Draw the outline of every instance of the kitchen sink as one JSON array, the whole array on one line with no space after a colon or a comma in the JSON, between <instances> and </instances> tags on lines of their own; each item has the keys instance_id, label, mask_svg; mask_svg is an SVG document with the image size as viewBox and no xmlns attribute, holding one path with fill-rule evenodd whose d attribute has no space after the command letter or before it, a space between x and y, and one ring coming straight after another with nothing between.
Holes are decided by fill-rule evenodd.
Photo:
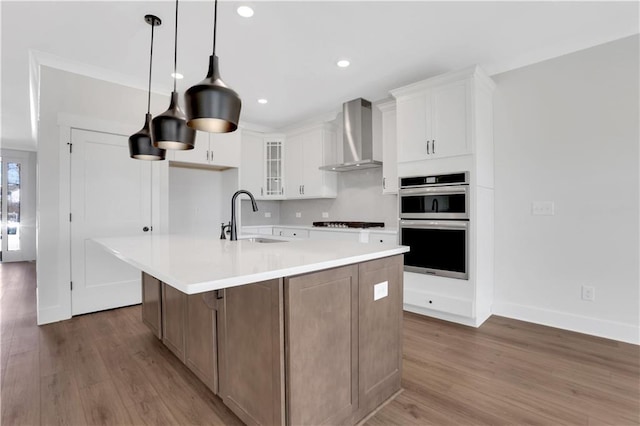
<instances>
[{"instance_id":1,"label":"kitchen sink","mask_svg":"<svg viewBox=\"0 0 640 426\"><path fill-rule=\"evenodd\" d=\"M250 238L242 239L245 241L259 243L277 243L286 242L285 240L273 239L269 238L257 237L254 237Z\"/></svg>"}]
</instances>

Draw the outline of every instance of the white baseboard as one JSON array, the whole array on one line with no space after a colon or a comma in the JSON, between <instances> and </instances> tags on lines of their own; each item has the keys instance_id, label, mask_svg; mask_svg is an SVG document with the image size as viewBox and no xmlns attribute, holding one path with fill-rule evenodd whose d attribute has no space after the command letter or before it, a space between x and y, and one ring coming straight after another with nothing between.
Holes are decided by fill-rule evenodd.
<instances>
[{"instance_id":1,"label":"white baseboard","mask_svg":"<svg viewBox=\"0 0 640 426\"><path fill-rule=\"evenodd\" d=\"M572 331L596 336L633 344L640 345L640 327L636 325L605 320L598 319L556 311L511 303L499 302L494 301L492 308L492 313L501 316Z\"/></svg>"},{"instance_id":2,"label":"white baseboard","mask_svg":"<svg viewBox=\"0 0 640 426\"><path fill-rule=\"evenodd\" d=\"M418 306L405 303L403 306L404 311L410 312L443 320L477 328L492 315L490 314L482 317L476 318L467 317L429 309Z\"/></svg>"},{"instance_id":3,"label":"white baseboard","mask_svg":"<svg viewBox=\"0 0 640 426\"><path fill-rule=\"evenodd\" d=\"M66 308L59 305L42 309L38 308L37 313L37 324L42 325L56 322L69 319L71 318L70 311Z\"/></svg>"}]
</instances>

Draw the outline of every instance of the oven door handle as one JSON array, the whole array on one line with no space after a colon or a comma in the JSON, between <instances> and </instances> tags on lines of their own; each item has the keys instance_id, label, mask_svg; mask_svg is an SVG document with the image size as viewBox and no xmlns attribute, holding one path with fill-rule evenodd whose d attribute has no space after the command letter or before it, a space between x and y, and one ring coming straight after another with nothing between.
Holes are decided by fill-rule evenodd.
<instances>
[{"instance_id":1,"label":"oven door handle","mask_svg":"<svg viewBox=\"0 0 640 426\"><path fill-rule=\"evenodd\" d=\"M433 194L456 194L467 193L469 187L465 186L442 186L438 187L431 187L409 188L404 188L400 189L400 195L410 195Z\"/></svg>"},{"instance_id":2,"label":"oven door handle","mask_svg":"<svg viewBox=\"0 0 640 426\"><path fill-rule=\"evenodd\" d=\"M468 221L449 221L427 220L400 220L400 228L417 228L440 229L468 229L469 225Z\"/></svg>"}]
</instances>

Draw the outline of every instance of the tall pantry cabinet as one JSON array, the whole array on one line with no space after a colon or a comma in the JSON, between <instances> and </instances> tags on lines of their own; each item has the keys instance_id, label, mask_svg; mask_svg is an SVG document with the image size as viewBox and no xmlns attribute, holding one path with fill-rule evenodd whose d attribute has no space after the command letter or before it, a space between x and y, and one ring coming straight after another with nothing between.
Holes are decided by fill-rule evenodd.
<instances>
[{"instance_id":1,"label":"tall pantry cabinet","mask_svg":"<svg viewBox=\"0 0 640 426\"><path fill-rule=\"evenodd\" d=\"M396 100L398 177L435 175L468 171L470 176L469 195L470 216L467 248L469 280L405 272L404 309L410 311L478 327L490 316L493 297L493 264L494 206L492 97L495 85L480 67L475 66L434 77L390 91Z\"/></svg>"}]
</instances>

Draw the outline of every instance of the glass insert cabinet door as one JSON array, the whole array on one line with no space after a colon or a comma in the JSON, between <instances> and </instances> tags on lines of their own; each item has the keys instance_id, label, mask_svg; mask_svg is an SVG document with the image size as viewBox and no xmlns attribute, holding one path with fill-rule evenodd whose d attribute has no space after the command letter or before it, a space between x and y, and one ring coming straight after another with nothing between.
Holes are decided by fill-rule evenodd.
<instances>
[{"instance_id":1,"label":"glass insert cabinet door","mask_svg":"<svg viewBox=\"0 0 640 426\"><path fill-rule=\"evenodd\" d=\"M0 211L2 227L0 250L0 261L20 260L22 228L23 223L22 206L21 187L23 179L23 165L21 160L9 158L5 156L0 158L0 201L1 207Z\"/></svg>"},{"instance_id":2,"label":"glass insert cabinet door","mask_svg":"<svg viewBox=\"0 0 640 426\"><path fill-rule=\"evenodd\" d=\"M284 191L283 184L283 142L280 140L267 140L265 143L265 181L266 187L265 196L278 196L283 195Z\"/></svg>"}]
</instances>

